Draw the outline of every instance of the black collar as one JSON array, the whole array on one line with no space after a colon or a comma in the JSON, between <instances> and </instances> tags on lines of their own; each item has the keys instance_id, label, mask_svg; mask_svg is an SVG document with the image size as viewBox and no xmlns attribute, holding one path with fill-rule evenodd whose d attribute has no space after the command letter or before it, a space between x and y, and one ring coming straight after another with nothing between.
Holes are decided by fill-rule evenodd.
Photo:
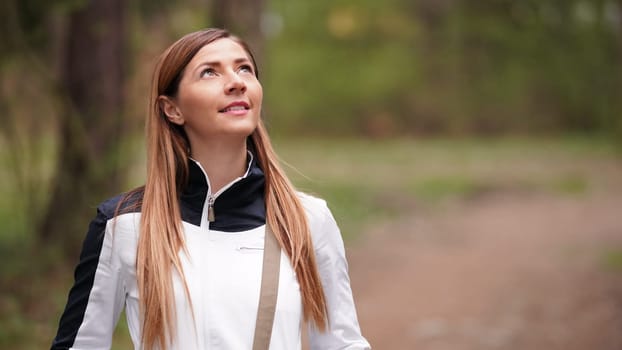
<instances>
[{"instance_id":1,"label":"black collar","mask_svg":"<svg viewBox=\"0 0 622 350\"><path fill-rule=\"evenodd\" d=\"M264 198L265 180L263 172L253 155L249 153L248 161L249 163L248 170L245 176L237 181L218 196L214 202L215 221L209 223L210 230L233 232L245 231L265 224L265 203ZM188 158L188 167L189 171L188 180L182 191L180 198L182 220L197 226L201 224L204 206L207 205L206 200L209 190L207 178L197 162Z\"/></svg>"}]
</instances>

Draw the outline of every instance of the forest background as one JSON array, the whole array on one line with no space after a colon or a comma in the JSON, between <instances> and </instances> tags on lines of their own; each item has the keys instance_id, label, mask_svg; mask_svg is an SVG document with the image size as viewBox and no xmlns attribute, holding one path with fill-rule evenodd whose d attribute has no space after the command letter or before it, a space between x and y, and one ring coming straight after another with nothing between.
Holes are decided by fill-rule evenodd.
<instances>
[{"instance_id":1,"label":"forest background","mask_svg":"<svg viewBox=\"0 0 622 350\"><path fill-rule=\"evenodd\" d=\"M278 0L198 1L6 0L0 6L4 20L0 25L0 160L0 251L5 262L0 269L0 345L15 348L36 348L51 338L85 230L98 202L142 183L144 171L143 125L152 70L161 51L184 33L211 26L225 27L249 41L258 55L264 94L264 116L277 145L283 144L285 159L297 167L337 152L356 158L362 152L379 163L413 152L418 142L433 142L429 157L466 147L491 140L517 140L525 152L540 153L542 139L573 153L577 149L603 151L618 162L622 135L622 0L385 0L292 1ZM317 183L296 180L343 207L336 215L351 232L361 217L395 208L378 208L374 187L362 194L343 184ZM442 180L413 184L413 195L425 200L439 191L472 191L471 182ZM584 181L572 176L563 178L561 186L573 191L584 186ZM322 154L300 158L295 149L315 148ZM328 162L320 169L330 174L339 165Z\"/></svg>"}]
</instances>

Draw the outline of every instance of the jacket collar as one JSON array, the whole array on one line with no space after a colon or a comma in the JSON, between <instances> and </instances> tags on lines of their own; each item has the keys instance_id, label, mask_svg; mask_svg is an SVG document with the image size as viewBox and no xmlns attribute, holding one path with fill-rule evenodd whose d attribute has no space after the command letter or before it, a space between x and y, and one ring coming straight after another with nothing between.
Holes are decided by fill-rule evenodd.
<instances>
[{"instance_id":1,"label":"jacket collar","mask_svg":"<svg viewBox=\"0 0 622 350\"><path fill-rule=\"evenodd\" d=\"M247 157L248 165L246 174L238 179L234 183L215 198L214 203L215 221L210 224L210 229L232 232L250 229L262 225L265 221L265 208L264 197L265 181L264 174L253 154L249 152ZM207 197L210 192L207 178L205 173L197 161L188 158L188 180L181 193L180 199L182 219L187 222L197 226L201 225L201 220L207 210Z\"/></svg>"}]
</instances>

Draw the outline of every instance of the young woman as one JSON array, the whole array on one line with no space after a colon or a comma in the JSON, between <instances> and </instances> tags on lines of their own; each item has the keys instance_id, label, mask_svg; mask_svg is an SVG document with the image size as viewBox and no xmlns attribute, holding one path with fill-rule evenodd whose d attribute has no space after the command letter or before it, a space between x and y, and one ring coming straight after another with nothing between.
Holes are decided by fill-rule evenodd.
<instances>
[{"instance_id":1,"label":"young woman","mask_svg":"<svg viewBox=\"0 0 622 350\"><path fill-rule=\"evenodd\" d=\"M131 338L136 349L259 349L262 338L266 348L286 350L301 349L301 325L308 324L311 349L369 349L369 344L361 335L351 292L343 243L337 226L324 201L296 191L280 167L261 119L262 91L253 55L244 42L222 29L208 29L185 35L164 52L155 70L147 126L147 177L145 186L102 203L88 231L67 304L51 349L110 349L113 331L121 311L125 308ZM271 268L267 262L270 239L275 242L276 261ZM272 297L273 311L265 313L258 305ZM271 272L276 296L264 292L264 283L269 284ZM260 326L267 329L267 336L258 335Z\"/></svg>"}]
</instances>

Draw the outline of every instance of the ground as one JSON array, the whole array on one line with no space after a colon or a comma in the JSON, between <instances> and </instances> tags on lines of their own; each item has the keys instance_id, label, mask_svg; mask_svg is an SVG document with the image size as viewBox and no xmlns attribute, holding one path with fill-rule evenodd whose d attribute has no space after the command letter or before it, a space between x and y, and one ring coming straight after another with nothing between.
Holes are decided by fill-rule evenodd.
<instances>
[{"instance_id":1,"label":"ground","mask_svg":"<svg viewBox=\"0 0 622 350\"><path fill-rule=\"evenodd\" d=\"M622 349L622 272L616 264L622 244L622 197L618 191L597 191L583 195L556 195L537 193L496 193L450 202L434 209L413 206L410 214L369 227L360 239L347 245L351 279L362 331L375 349L467 350L484 349L611 350Z\"/></svg>"}]
</instances>

